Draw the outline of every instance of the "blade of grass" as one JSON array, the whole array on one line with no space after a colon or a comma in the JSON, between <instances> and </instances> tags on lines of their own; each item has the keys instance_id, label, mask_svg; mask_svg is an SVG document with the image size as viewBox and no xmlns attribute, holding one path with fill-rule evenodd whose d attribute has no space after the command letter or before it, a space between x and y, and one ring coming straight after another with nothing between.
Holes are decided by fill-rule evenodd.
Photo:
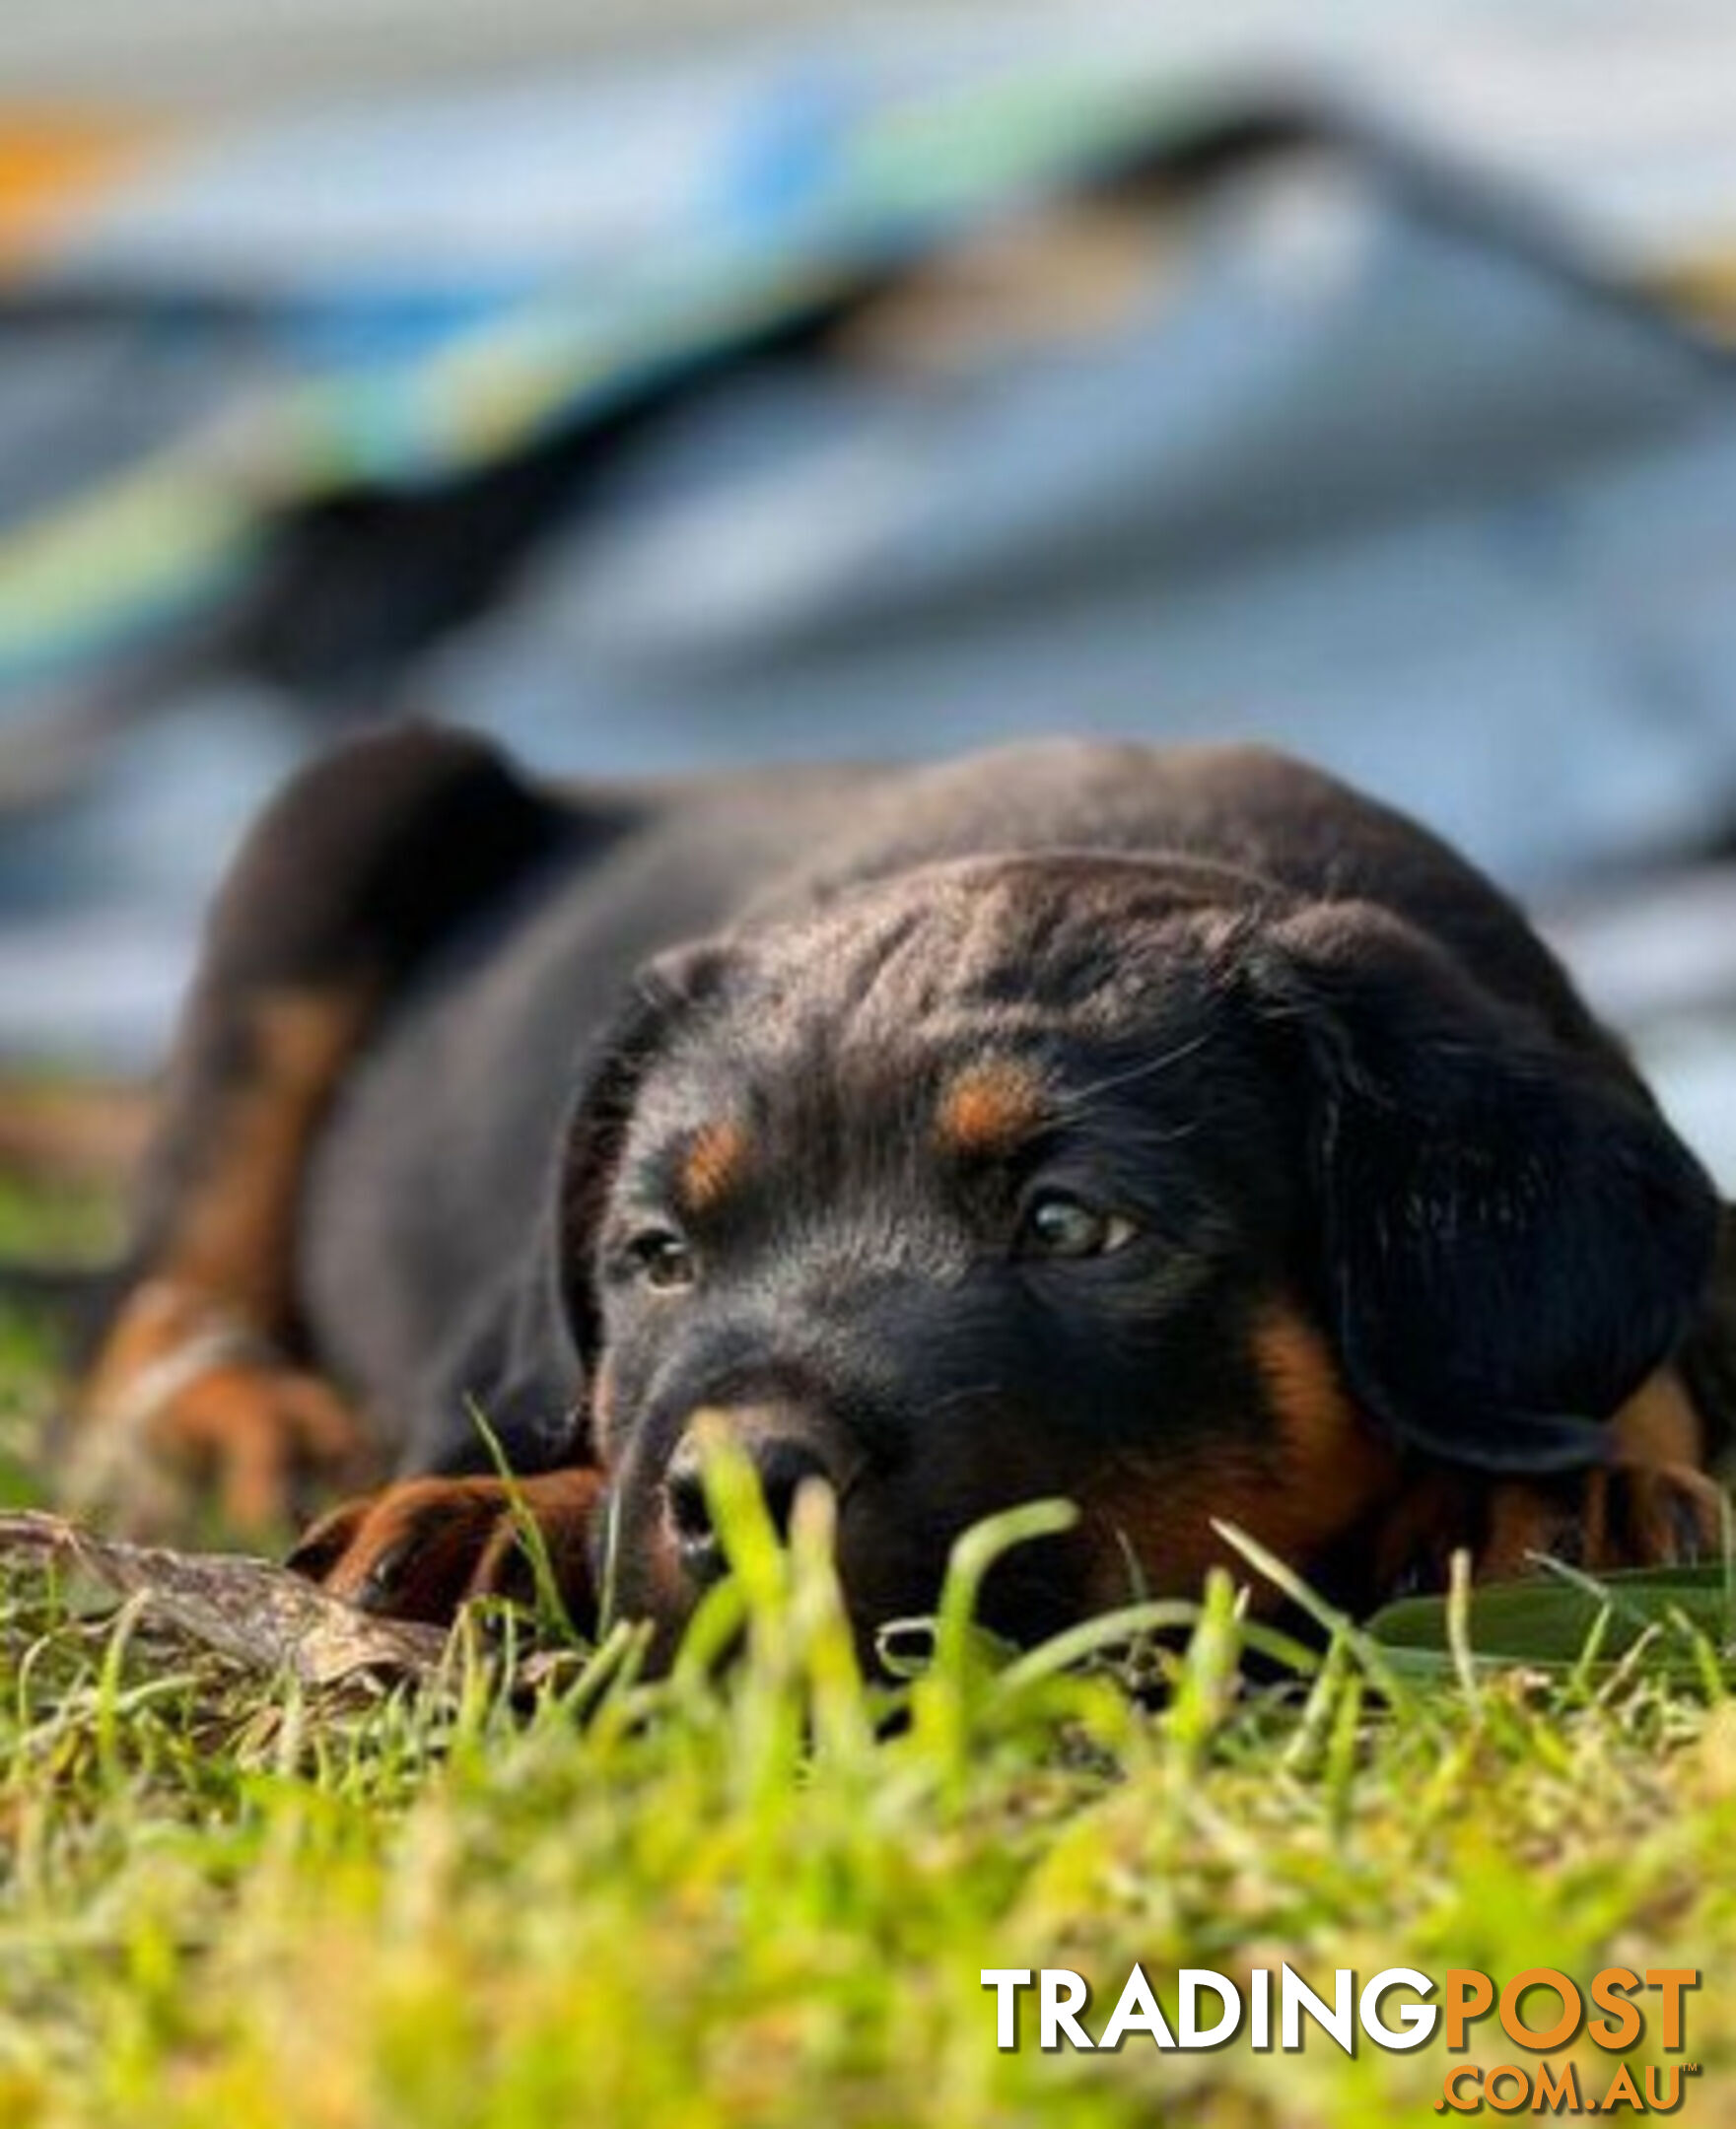
<instances>
[{"instance_id":1,"label":"blade of grass","mask_svg":"<svg viewBox=\"0 0 1736 2129\"><path fill-rule=\"evenodd\" d=\"M1296 1573L1249 1534L1232 1524L1214 1518L1211 1528L1293 1604L1330 1635L1342 1636L1359 1666L1397 1711L1414 1712L1415 1697L1387 1660L1378 1643L1356 1626L1350 1616L1320 1598Z\"/></svg>"}]
</instances>

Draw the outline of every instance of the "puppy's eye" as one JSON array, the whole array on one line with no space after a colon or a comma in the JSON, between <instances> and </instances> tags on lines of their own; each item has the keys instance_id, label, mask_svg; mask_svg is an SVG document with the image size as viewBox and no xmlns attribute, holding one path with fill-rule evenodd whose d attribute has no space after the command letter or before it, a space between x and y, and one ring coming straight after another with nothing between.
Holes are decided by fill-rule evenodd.
<instances>
[{"instance_id":1,"label":"puppy's eye","mask_svg":"<svg viewBox=\"0 0 1736 2129\"><path fill-rule=\"evenodd\" d=\"M1046 1191L1034 1197L1025 1207L1016 1241L1017 1254L1029 1258L1075 1260L1105 1256L1125 1246L1137 1232L1133 1222L1063 1191Z\"/></svg>"},{"instance_id":2,"label":"puppy's eye","mask_svg":"<svg viewBox=\"0 0 1736 2129\"><path fill-rule=\"evenodd\" d=\"M626 1245L626 1258L645 1284L660 1291L673 1291L693 1285L697 1275L694 1253L680 1235L668 1228L649 1228L633 1236Z\"/></svg>"}]
</instances>

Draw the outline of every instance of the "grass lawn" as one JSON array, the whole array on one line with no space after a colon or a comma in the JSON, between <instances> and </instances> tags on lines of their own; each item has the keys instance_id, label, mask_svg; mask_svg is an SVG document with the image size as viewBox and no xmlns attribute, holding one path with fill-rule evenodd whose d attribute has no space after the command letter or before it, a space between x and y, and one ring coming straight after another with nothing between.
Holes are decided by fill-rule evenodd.
<instances>
[{"instance_id":1,"label":"grass lawn","mask_svg":"<svg viewBox=\"0 0 1736 2129\"><path fill-rule=\"evenodd\" d=\"M1393 1676L1378 1649L1345 1635L1313 1678L1260 1688L1238 1683L1235 1591L1212 1589L1162 1706L1141 1704L1108 1670L1008 1662L970 1629L966 1556L900 1724L857 1678L815 1518L784 1556L726 1469L739 1575L712 1601L672 1679L638 1680L631 1637L548 1661L533 1690L502 1619L455 1636L445 1677L410 1688L306 1690L239 1672L26 1571L0 1572L0 2124L179 2129L531 2129L727 2124L1368 2124L1432 2120L1450 2066L1573 2059L1584 2097L1603 2097L1617 2068L1691 2061L1678 2118L1736 2119L1736 1718L1710 1662L1605 1661L1532 1672L1455 1662ZM1137 1959L1173 2022L1178 1967L1236 1974L1287 1960L1329 1999L1335 1970L1480 1968L1501 1982L1525 1968L1697 1967L1681 2051L1665 2055L1653 1992L1644 2038L1622 2059L1577 2040L1556 2059L1525 2055L1486 2017L1463 2056L1359 2045L1353 2060L1317 2030L1303 2050L1162 2051L1138 2032L1114 2052L1040 2051L1028 1995L1016 2051L1001 2052L981 1967L1072 1967L1095 1983L1084 2026L1098 2033ZM42 1344L15 1326L0 1336L0 1472L16 1499L50 1382ZM746 1660L725 1669L714 1652L745 1617Z\"/></svg>"}]
</instances>

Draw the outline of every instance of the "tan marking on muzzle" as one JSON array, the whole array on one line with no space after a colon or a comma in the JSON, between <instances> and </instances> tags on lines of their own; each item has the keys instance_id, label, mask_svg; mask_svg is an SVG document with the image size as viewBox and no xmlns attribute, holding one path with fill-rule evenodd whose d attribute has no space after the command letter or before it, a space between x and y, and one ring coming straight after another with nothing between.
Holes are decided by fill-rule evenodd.
<instances>
[{"instance_id":1,"label":"tan marking on muzzle","mask_svg":"<svg viewBox=\"0 0 1736 2129\"><path fill-rule=\"evenodd\" d=\"M1246 1575L1246 1563L1215 1534L1214 1521L1234 1525L1302 1572L1398 1491L1399 1460L1356 1411L1324 1336L1291 1302L1280 1300L1260 1311L1252 1335L1252 1353L1272 1424L1272 1439L1217 1443L1168 1456L1156 1450L1117 1459L1088 1506L1109 1539L1093 1579L1092 1601L1104 1605L1128 1602L1132 1566L1153 1594L1191 1594L1213 1564ZM1255 1610L1271 1612L1283 1599L1264 1584L1252 1593Z\"/></svg>"},{"instance_id":2,"label":"tan marking on muzzle","mask_svg":"<svg viewBox=\"0 0 1736 2129\"><path fill-rule=\"evenodd\" d=\"M813 1438L814 1429L804 1421L798 1408L768 1402L738 1405L709 1405L695 1408L688 1415L678 1440L683 1444L691 1443L702 1451L715 1443L728 1443L746 1452L762 1441L786 1437L807 1440Z\"/></svg>"}]
</instances>

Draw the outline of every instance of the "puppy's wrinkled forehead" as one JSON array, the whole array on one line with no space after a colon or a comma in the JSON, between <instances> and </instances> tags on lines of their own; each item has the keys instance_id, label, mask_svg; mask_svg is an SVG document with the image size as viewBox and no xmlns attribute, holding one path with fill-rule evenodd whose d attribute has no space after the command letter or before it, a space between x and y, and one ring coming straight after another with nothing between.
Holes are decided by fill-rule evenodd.
<instances>
[{"instance_id":1,"label":"puppy's wrinkled forehead","mask_svg":"<svg viewBox=\"0 0 1736 2129\"><path fill-rule=\"evenodd\" d=\"M719 1194L744 1158L741 1142L755 1104L802 1105L830 1131L879 1127L914 1132L960 1155L1007 1152L1050 1121L1069 1096L1068 1073L1115 1055L1119 1044L1159 1034L1167 1022L1181 1035L1200 1026L1236 925L1216 882L1129 860L1069 856L945 863L843 893L815 915L754 930L731 955L725 979L680 1033L644 1095L647 1127L686 1127L692 1135L683 1186L700 1199Z\"/></svg>"},{"instance_id":2,"label":"puppy's wrinkled forehead","mask_svg":"<svg viewBox=\"0 0 1736 2129\"><path fill-rule=\"evenodd\" d=\"M897 1031L991 1010L1012 1025L1115 1028L1128 1001L1159 986L1234 927L1225 873L1215 867L1079 854L959 859L850 888L817 913L759 933L754 954L761 1004L777 1006L792 1024L817 1016L839 1031Z\"/></svg>"}]
</instances>

